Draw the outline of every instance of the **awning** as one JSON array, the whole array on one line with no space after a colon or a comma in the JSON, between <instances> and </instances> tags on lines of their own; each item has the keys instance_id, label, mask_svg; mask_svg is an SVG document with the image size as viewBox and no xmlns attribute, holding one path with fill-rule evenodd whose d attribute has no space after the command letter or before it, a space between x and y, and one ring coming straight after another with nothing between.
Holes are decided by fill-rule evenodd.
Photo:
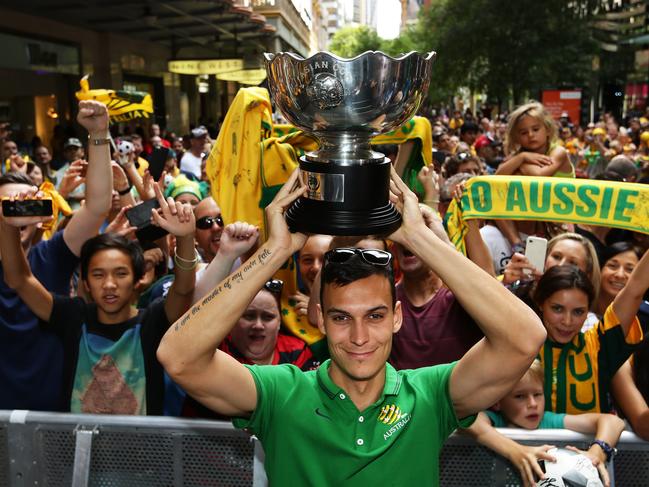
<instances>
[{"instance_id":1,"label":"awning","mask_svg":"<svg viewBox=\"0 0 649 487\"><path fill-rule=\"evenodd\" d=\"M3 7L96 31L108 32L164 45L172 49L172 56L187 47L199 47L207 55L219 58L239 57L246 53L260 53L267 49L265 41L275 34L275 27L267 23L265 16L254 13L251 8L235 5L233 0L155 1L145 0L80 1L60 0L3 0Z\"/></svg>"}]
</instances>

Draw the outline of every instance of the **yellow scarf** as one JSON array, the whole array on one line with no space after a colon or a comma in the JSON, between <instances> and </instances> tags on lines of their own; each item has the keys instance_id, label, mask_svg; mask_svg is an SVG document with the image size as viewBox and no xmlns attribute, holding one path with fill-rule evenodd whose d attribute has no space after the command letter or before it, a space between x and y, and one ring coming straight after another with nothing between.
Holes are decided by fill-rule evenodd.
<instances>
[{"instance_id":1,"label":"yellow scarf","mask_svg":"<svg viewBox=\"0 0 649 487\"><path fill-rule=\"evenodd\" d=\"M273 130L270 99L267 90L255 87L240 89L226 115L218 137L207 162L206 171L211 184L212 195L221 208L225 223L241 220L259 226L261 234L266 236L264 209L297 166L297 158L305 152L317 148L315 140L299 131L283 132L281 137L271 137ZM276 277L284 281L281 301L283 325L290 331L310 344L322 339L322 335L316 327L311 326L306 318L298 317L289 303L289 297L297 292L296 264L291 257L277 273Z\"/></svg>"},{"instance_id":2,"label":"yellow scarf","mask_svg":"<svg viewBox=\"0 0 649 487\"><path fill-rule=\"evenodd\" d=\"M447 227L450 239L458 249L465 253L464 240L467 230L465 220L478 218L493 219L528 220L580 223L626 229L642 233L649 233L649 186L641 184L583 179L570 179L547 177L509 176L479 176L469 180L460 206L456 201L452 201L447 212Z\"/></svg>"},{"instance_id":3,"label":"yellow scarf","mask_svg":"<svg viewBox=\"0 0 649 487\"><path fill-rule=\"evenodd\" d=\"M47 181L40 185L39 190L47 197L52 199L53 218L49 222L43 223L41 228L43 231L43 239L48 240L54 234L60 215L66 216L70 216L73 212L66 200L62 197L51 182Z\"/></svg>"}]
</instances>

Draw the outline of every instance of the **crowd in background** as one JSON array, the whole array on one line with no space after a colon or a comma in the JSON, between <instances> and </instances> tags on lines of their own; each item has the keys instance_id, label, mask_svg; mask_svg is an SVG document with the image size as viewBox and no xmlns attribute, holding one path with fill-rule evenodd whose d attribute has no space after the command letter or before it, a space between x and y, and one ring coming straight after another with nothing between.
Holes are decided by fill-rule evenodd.
<instances>
[{"instance_id":1,"label":"crowd in background","mask_svg":"<svg viewBox=\"0 0 649 487\"><path fill-rule=\"evenodd\" d=\"M17 221L3 216L0 228L0 409L29 409L97 413L152 414L219 417L170 381L155 357L155 350L166 329L248 257L258 247L259 229L244 222L225 222L210 190L204 166L218 132L198 125L181 137L150 123L124 134L114 133L114 146L107 139L107 114L92 104L96 112L78 120L90 138L56 130L50 141L20 141L4 125L0 134L2 153L0 196L15 198L36 197L36 186L54 199L56 221ZM610 413L627 419L630 429L649 440L649 347L642 337L649 324L649 303L644 299L649 283L648 235L593 225L470 220L467 240L467 256L537 311L550 335L533 367L512 392L476 423L471 434L511 460L531 482L534 461L547 452L494 439L492 426L563 427L607 437L613 445L623 428ZM421 212L440 239L448 241L444 225L445 210L471 177L490 174L582 178L642 184L649 182L649 115L618 120L606 113L594 123L576 124L565 114L554 122L539 103L530 103L500 116L456 110L422 111L432 124L433 164L419 170ZM297 313L316 323L320 268L327 249L350 246L388 250L397 258L397 296L404 310L404 326L394 337L390 362L399 370L456 361L483 337L481 331L440 279L408 249L377 236L357 239L312 235L296 257L300 292L290 298ZM323 347L311 347L282 328L281 280L267 281L220 348L244 363L272 364L291 363L308 371L328 356ZM525 256L526 237L533 235L549 240L544 269L536 269ZM144 216L166 232L152 236L127 217L129 210L150 200L158 203ZM598 444L588 450L593 461L603 463L612 454ZM164 159L162 171L155 179L149 169L155 155ZM399 147L382 147L383 151L398 159Z\"/></svg>"}]
</instances>

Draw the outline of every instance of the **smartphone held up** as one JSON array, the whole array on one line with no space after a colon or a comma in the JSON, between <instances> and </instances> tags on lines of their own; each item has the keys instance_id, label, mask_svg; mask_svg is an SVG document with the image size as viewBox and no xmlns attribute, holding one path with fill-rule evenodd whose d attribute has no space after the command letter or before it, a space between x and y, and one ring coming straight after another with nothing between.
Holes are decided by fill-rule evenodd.
<instances>
[{"instance_id":1,"label":"smartphone held up","mask_svg":"<svg viewBox=\"0 0 649 487\"><path fill-rule=\"evenodd\" d=\"M2 199L2 212L5 217L22 217L45 216L52 216L53 214L52 199L30 199L18 200Z\"/></svg>"}]
</instances>

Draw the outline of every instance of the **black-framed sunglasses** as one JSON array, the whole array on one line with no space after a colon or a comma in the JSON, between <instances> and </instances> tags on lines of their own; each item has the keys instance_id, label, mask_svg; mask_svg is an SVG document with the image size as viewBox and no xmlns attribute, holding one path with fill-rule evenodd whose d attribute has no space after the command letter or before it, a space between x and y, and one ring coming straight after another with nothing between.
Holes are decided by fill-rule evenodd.
<instances>
[{"instance_id":1,"label":"black-framed sunglasses","mask_svg":"<svg viewBox=\"0 0 649 487\"><path fill-rule=\"evenodd\" d=\"M273 294L280 295L282 291L283 287L283 281L278 279L271 279L264 284L264 289Z\"/></svg>"},{"instance_id":2,"label":"black-framed sunglasses","mask_svg":"<svg viewBox=\"0 0 649 487\"><path fill-rule=\"evenodd\" d=\"M456 157L460 162L462 162L472 157L472 154L468 152L461 152L457 154Z\"/></svg>"},{"instance_id":3,"label":"black-framed sunglasses","mask_svg":"<svg viewBox=\"0 0 649 487\"><path fill-rule=\"evenodd\" d=\"M388 266L392 259L392 254L386 251L375 249L343 248L336 248L325 253L325 263L329 262L334 263L346 263L353 255L360 255L365 262L371 265L383 267Z\"/></svg>"},{"instance_id":4,"label":"black-framed sunglasses","mask_svg":"<svg viewBox=\"0 0 649 487\"><path fill-rule=\"evenodd\" d=\"M200 218L196 220L196 226L198 229L205 230L210 229L215 222L219 227L224 227L224 223L223 219L221 215L215 217L207 216Z\"/></svg>"}]
</instances>

